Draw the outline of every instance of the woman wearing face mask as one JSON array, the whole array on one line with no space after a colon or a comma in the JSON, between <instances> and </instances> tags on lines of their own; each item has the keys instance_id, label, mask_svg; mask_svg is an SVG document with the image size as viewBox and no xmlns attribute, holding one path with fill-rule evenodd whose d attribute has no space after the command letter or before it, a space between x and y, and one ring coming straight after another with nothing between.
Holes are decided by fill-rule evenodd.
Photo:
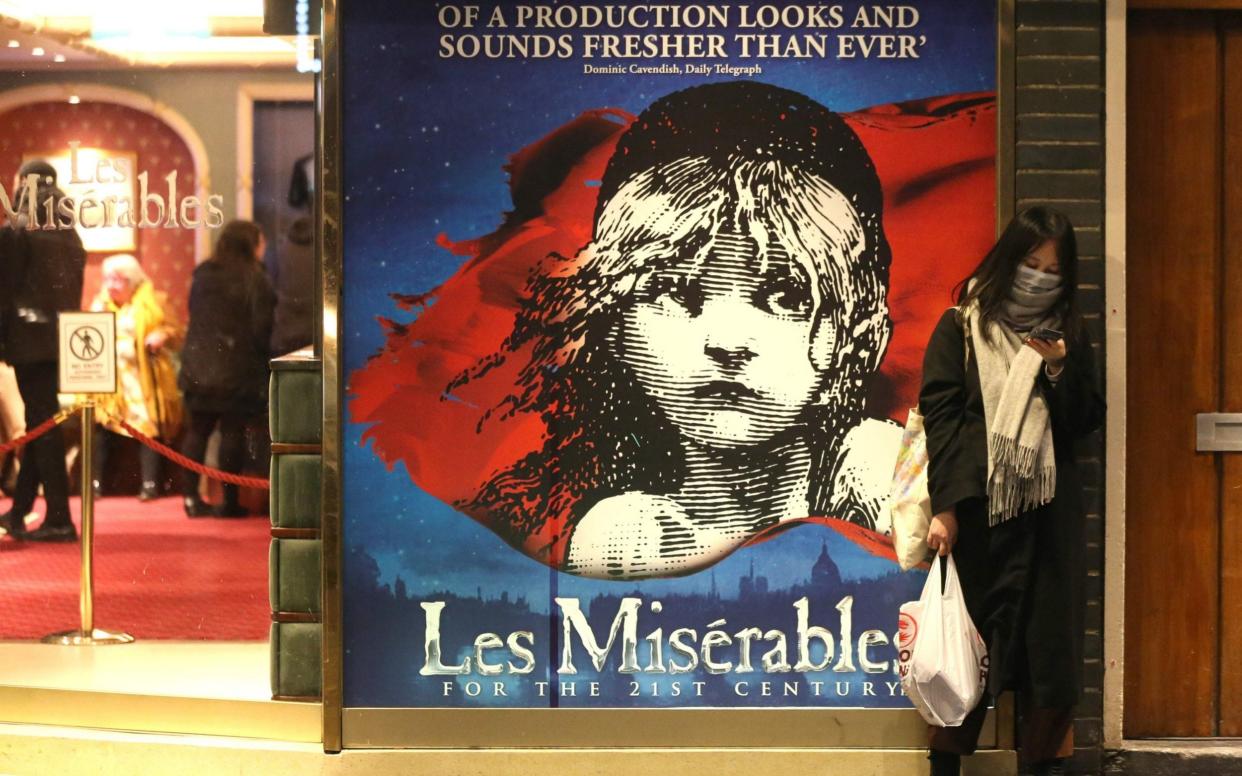
<instances>
[{"instance_id":1,"label":"woman wearing face mask","mask_svg":"<svg viewBox=\"0 0 1242 776\"><path fill-rule=\"evenodd\" d=\"M953 552L970 616L990 649L989 692L960 727L929 729L932 776L960 773L960 756L973 753L990 697L1006 690L1017 690L1024 710L1018 746L1035 774L1063 774L1063 760L1073 753L1072 723L1080 685L1084 603L1083 510L1073 442L1101 425L1105 407L1096 382L1091 347L1076 303L1077 253L1073 227L1062 213L1038 206L1017 215L975 271L957 288L958 306L945 312L927 345L919 404L925 420L929 457L929 485L933 515L927 544L942 555Z\"/></svg>"}]
</instances>

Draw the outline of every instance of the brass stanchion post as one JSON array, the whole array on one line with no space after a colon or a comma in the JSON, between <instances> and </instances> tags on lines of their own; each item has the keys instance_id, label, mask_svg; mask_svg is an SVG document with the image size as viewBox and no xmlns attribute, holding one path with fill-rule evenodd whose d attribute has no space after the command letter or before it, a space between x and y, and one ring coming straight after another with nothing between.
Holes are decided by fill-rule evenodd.
<instances>
[{"instance_id":1,"label":"brass stanchion post","mask_svg":"<svg viewBox=\"0 0 1242 776\"><path fill-rule=\"evenodd\" d=\"M94 527L93 500L94 493L92 477L93 459L94 405L89 403L83 408L81 420L81 537L80 629L47 635L42 639L42 643L78 646L86 645L131 643L135 640L130 634L116 633L94 628L93 597L93 531Z\"/></svg>"}]
</instances>

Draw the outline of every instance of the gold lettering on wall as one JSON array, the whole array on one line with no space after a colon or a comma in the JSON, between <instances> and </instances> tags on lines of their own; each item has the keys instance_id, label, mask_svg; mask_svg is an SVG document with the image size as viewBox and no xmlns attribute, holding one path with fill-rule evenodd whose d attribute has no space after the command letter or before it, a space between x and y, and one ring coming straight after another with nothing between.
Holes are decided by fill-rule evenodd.
<instances>
[{"instance_id":1,"label":"gold lettering on wall","mask_svg":"<svg viewBox=\"0 0 1242 776\"><path fill-rule=\"evenodd\" d=\"M57 171L58 190L39 192L38 175L30 175L18 182L11 192L0 180L0 210L9 223L19 224L28 229L78 229L89 251L132 250L135 246L134 229L177 229L218 228L224 224L224 196L211 193L205 197L190 192L176 169L154 181L147 170L139 171L135 154L82 147L78 141L71 141L65 151L27 156L47 160Z\"/></svg>"}]
</instances>

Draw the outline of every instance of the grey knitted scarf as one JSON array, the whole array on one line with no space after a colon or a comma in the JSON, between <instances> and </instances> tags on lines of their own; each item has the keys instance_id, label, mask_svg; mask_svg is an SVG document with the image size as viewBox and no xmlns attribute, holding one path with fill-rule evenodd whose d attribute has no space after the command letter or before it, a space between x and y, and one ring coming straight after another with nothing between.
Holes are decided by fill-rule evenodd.
<instances>
[{"instance_id":1,"label":"grey knitted scarf","mask_svg":"<svg viewBox=\"0 0 1242 776\"><path fill-rule=\"evenodd\" d=\"M990 339L984 336L977 302L964 309L971 342L976 356L984 405L988 447L988 481L987 485L989 524L995 526L1023 512L1052 501L1056 488L1056 470L1049 410L1036 382L1044 361L1008 324L990 324Z\"/></svg>"}]
</instances>

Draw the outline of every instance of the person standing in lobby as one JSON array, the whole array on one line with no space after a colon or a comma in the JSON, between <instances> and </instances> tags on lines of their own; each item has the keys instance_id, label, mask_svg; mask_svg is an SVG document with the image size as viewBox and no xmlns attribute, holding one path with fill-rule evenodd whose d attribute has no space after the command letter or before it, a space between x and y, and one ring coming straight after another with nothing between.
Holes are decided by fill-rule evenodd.
<instances>
[{"instance_id":1,"label":"person standing in lobby","mask_svg":"<svg viewBox=\"0 0 1242 776\"><path fill-rule=\"evenodd\" d=\"M80 310L86 254L79 236L74 229L29 229L20 217L0 231L0 357L13 367L24 406L26 427L31 430L58 412L58 349L57 318L59 311ZM22 452L21 467L10 511L0 516L0 526L13 538L41 541L74 541L77 535L70 515L64 441L55 431L30 442ZM34 160L23 165L19 174L23 185L15 198L34 197L39 206L50 198L58 203L64 195L56 185L56 172L46 161ZM30 533L25 530L24 519L32 510L41 485L47 507L43 523ZM37 176L35 191L27 185L30 176Z\"/></svg>"},{"instance_id":2,"label":"person standing in lobby","mask_svg":"<svg viewBox=\"0 0 1242 776\"><path fill-rule=\"evenodd\" d=\"M175 440L181 427L183 410L172 352L183 334L181 328L169 313L165 294L156 290L136 258L128 254L116 254L105 259L102 266L103 284L91 306L92 310L114 312L117 324L117 362L118 392L100 398L101 429L95 438L96 447L92 474L96 494L100 492L109 452L119 437L130 435L119 423L123 420L146 435L167 442ZM159 497L160 463L159 454L147 446L139 446L139 459L142 482L139 500L147 501Z\"/></svg>"},{"instance_id":3,"label":"person standing in lobby","mask_svg":"<svg viewBox=\"0 0 1242 776\"><path fill-rule=\"evenodd\" d=\"M245 429L248 422L266 411L268 372L275 295L261 263L266 244L260 228L253 222L237 220L224 225L211 258L195 268L189 300L189 323L182 355L182 367L179 379L190 421L180 452L195 461L202 463L210 434L218 427L220 431L219 467L230 474L240 472L245 454ZM198 477L188 473L182 483L186 516L240 517L248 514L240 504L237 485L223 485L224 503L213 510L198 495Z\"/></svg>"}]
</instances>

